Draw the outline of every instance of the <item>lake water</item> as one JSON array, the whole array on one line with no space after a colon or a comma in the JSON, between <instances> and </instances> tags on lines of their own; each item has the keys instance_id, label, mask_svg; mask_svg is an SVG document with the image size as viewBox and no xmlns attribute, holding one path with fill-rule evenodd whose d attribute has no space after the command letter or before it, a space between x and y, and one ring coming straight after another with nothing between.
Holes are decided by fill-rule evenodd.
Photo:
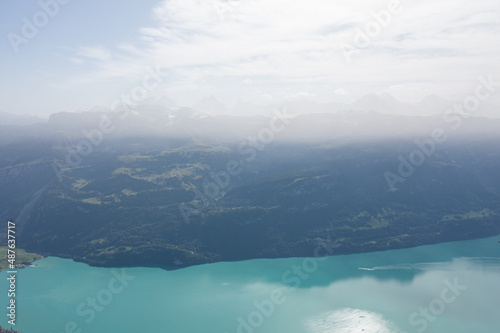
<instances>
[{"instance_id":1,"label":"lake water","mask_svg":"<svg viewBox=\"0 0 500 333\"><path fill-rule=\"evenodd\" d=\"M244 333L332 333L363 332L367 333L432 332L497 333L500 323L500 237L441 244L401 250L320 258L294 258L209 264L173 271L151 268L129 268L125 269L97 268L69 260L52 257L36 262L37 267L19 270L16 284L17 324L14 328L24 333L51 333L74 332L109 333L155 332ZM0 298L4 306L0 324L7 328L8 275L6 271L0 273Z\"/></svg>"}]
</instances>

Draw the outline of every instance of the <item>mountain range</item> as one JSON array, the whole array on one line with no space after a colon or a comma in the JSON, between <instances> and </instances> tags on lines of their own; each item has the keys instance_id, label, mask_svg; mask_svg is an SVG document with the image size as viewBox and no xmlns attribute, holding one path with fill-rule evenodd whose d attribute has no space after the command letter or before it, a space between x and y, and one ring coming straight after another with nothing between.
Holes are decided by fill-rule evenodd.
<instances>
[{"instance_id":1,"label":"mountain range","mask_svg":"<svg viewBox=\"0 0 500 333\"><path fill-rule=\"evenodd\" d=\"M19 246L36 253L70 258L98 266L152 266L173 268L218 261L314 255L317 244L327 244L339 254L383 250L500 234L500 150L500 120L450 113L422 116L406 116L382 113L375 110L345 110L302 113L311 103L305 101L271 107L263 114L208 114L191 108L181 107L166 98L160 103L151 100L136 106L122 106L114 110L100 108L78 113L63 112L52 114L47 122L24 126L2 125L0 132L0 219L17 221ZM369 96L357 102L359 106L395 103L393 99ZM421 104L438 105L436 98L432 97ZM220 105L209 98L208 105Z\"/></svg>"}]
</instances>

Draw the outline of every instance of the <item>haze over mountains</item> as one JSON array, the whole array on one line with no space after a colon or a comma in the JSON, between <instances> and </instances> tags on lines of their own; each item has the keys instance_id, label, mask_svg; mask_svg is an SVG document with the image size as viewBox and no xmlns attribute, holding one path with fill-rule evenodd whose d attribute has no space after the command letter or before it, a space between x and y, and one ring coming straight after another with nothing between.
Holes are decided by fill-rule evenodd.
<instances>
[{"instance_id":1,"label":"haze over mountains","mask_svg":"<svg viewBox=\"0 0 500 333\"><path fill-rule=\"evenodd\" d=\"M0 112L0 142L7 142L22 137L63 135L67 138L83 137L85 132L92 132L99 128L99 124L104 118L112 130L106 133L105 137L160 136L180 138L217 139L225 141L245 140L247 136L255 136L263 129L268 128L270 120L274 118L285 119L286 131L281 131L270 140L291 142L327 140L343 138L362 140L372 137L377 138L411 137L416 135L429 136L433 129L440 127L447 128L448 134L466 135L470 134L493 135L497 132L500 108L482 102L473 113L452 107L461 103L448 101L434 95L426 97L418 103L401 103L389 95L370 94L350 104L334 103L319 103L306 100L289 101L283 104L258 105L240 102L231 109L212 96L204 98L191 107L181 107L173 100L164 96L157 98L147 98L134 105L118 105L114 110L99 106L86 111L53 113L48 120L29 116L18 116Z\"/></svg>"},{"instance_id":2,"label":"haze over mountains","mask_svg":"<svg viewBox=\"0 0 500 333\"><path fill-rule=\"evenodd\" d=\"M349 105L313 103L305 100L259 107L241 102L232 110L212 97L201 100L194 108L182 107L169 98L148 99L135 106L120 105L114 111L100 106L87 111L53 113L47 122L23 126L0 126L0 187L8 189L0 197L0 219L17 219L22 245L33 252L72 258L97 265L146 265L176 267L223 260L310 255L318 241L328 241L342 254L413 246L430 243L495 235L499 233L500 171L500 120L480 116L447 106L448 102L433 95L416 104L403 104L388 96L368 95Z\"/></svg>"},{"instance_id":3,"label":"haze over mountains","mask_svg":"<svg viewBox=\"0 0 500 333\"><path fill-rule=\"evenodd\" d=\"M0 126L28 126L32 125L46 122L46 119L40 118L39 117L25 114L26 115L20 115L4 112L0 112Z\"/></svg>"},{"instance_id":4,"label":"haze over mountains","mask_svg":"<svg viewBox=\"0 0 500 333\"><path fill-rule=\"evenodd\" d=\"M333 113L355 111L375 111L382 114L406 116L437 116L442 115L456 102L443 99L435 95L430 95L416 103L409 103L401 102L388 94L379 95L375 94L368 94L351 103L342 103L336 102L320 103L304 99L277 104L270 103L265 105L255 104L239 101L236 105L229 107L219 101L213 95L203 98L193 105L182 110L191 109L189 117L196 115L197 117L221 115L242 116L272 116L276 108L285 107L290 116L302 115L312 113ZM44 123L46 119L31 115L19 115L0 111L0 126L27 126ZM152 98L148 98L141 101L137 104L142 107L149 106L149 112L153 112L151 106L176 111L180 109L180 105L172 99L165 96ZM481 104L471 117L500 118L500 107L485 102ZM97 106L88 110L75 112L75 113L90 112L112 112L108 107ZM160 109L156 112L164 113ZM72 112L71 109L65 112Z\"/></svg>"}]
</instances>

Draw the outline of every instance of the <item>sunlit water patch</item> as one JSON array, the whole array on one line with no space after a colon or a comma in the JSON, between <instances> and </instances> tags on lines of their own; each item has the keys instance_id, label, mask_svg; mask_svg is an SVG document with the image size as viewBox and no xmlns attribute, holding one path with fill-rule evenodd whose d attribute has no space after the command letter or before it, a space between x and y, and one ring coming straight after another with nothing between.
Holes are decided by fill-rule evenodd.
<instances>
[{"instance_id":1,"label":"sunlit water patch","mask_svg":"<svg viewBox=\"0 0 500 333\"><path fill-rule=\"evenodd\" d=\"M332 332L339 333L368 333L372 332L385 333L391 333L396 331L397 329L394 324L385 319L381 314L358 309L345 308L324 313L306 320L304 325L309 333L328 333Z\"/></svg>"}]
</instances>

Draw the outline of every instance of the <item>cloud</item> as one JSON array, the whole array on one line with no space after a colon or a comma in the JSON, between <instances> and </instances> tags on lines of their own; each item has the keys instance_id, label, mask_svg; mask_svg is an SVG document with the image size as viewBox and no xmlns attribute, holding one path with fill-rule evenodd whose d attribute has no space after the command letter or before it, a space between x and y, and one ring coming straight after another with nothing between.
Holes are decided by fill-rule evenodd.
<instances>
[{"instance_id":1,"label":"cloud","mask_svg":"<svg viewBox=\"0 0 500 333\"><path fill-rule=\"evenodd\" d=\"M89 47L82 47L78 49L77 54L77 55L81 57L88 58L101 61L109 61L111 58L111 52L106 48L102 46L91 46Z\"/></svg>"},{"instance_id":2,"label":"cloud","mask_svg":"<svg viewBox=\"0 0 500 333\"><path fill-rule=\"evenodd\" d=\"M341 88L334 90L334 94L340 96L348 95L349 93L345 90Z\"/></svg>"},{"instance_id":3,"label":"cloud","mask_svg":"<svg viewBox=\"0 0 500 333\"><path fill-rule=\"evenodd\" d=\"M302 91L297 93L289 95L286 95L284 96L290 99L301 99L314 98L317 96L316 94L311 92Z\"/></svg>"},{"instance_id":4,"label":"cloud","mask_svg":"<svg viewBox=\"0 0 500 333\"><path fill-rule=\"evenodd\" d=\"M242 0L238 1L206 0L166 0L153 9L155 20L151 26L140 28L140 39L121 41L112 51L102 46L89 46L78 49L71 56L91 60L95 68L84 78L89 81L113 77L139 77L147 65L159 65L171 72L167 83L171 89L208 89L244 94L250 81L263 83L262 89L277 95L279 89L286 86L297 91L307 88L309 98L320 93L315 90L323 84L343 85L347 90L338 89L333 93L343 95L349 90L352 94L370 91L382 91L401 84L411 84L429 89L442 89L445 83L449 89L465 89L477 76L495 71L500 49L498 34L500 27L499 5L497 0L443 0L439 2L402 1L402 13L391 18L391 22L356 55L352 64L347 64L339 46L341 42L351 43L358 29L363 30L367 23L374 20L373 14L385 9L390 1L350 0ZM305 82L310 86L297 87Z\"/></svg>"}]
</instances>

